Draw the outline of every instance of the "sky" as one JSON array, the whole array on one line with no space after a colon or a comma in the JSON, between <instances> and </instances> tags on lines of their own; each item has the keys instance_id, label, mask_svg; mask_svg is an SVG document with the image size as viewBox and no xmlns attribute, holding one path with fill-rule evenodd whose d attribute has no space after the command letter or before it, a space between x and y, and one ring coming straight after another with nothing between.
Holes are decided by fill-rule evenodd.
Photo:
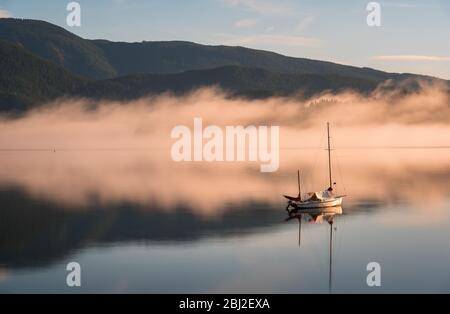
<instances>
[{"instance_id":1,"label":"sky","mask_svg":"<svg viewBox=\"0 0 450 314\"><path fill-rule=\"evenodd\" d=\"M186 40L203 44L243 46L277 52L285 55L329 61L358 66L365 66L392 72L405 72L425 74L450 79L450 0L399 0L377 1L381 7L381 26L368 26L368 20L367 0L324 1L308 0L130 0L77 0L81 7L81 27L70 27L66 23L68 0L0 0L0 17L29 18L43 20L56 24L82 37L92 39L106 39L116 41Z\"/></svg>"}]
</instances>

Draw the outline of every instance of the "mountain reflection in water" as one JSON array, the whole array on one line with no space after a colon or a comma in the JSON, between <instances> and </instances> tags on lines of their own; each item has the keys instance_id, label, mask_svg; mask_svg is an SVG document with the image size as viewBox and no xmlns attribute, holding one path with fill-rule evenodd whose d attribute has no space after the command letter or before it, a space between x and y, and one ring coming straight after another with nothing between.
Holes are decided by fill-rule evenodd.
<instances>
[{"instance_id":1,"label":"mountain reflection in water","mask_svg":"<svg viewBox=\"0 0 450 314\"><path fill-rule=\"evenodd\" d=\"M176 163L169 159L169 151L149 150L51 151L29 152L5 151L0 153L0 188L20 187L32 198L47 200L67 209L88 208L95 204L106 206L124 203L155 206L168 212L181 206L203 216L219 216L229 204L240 204L244 202L268 203L278 207L281 194L296 193L295 176L297 169L301 169L304 190L313 191L322 189L327 183L326 157L320 149L286 150L280 152L280 170L274 173L260 173L258 163L234 162L191 163L187 162ZM351 201L380 201L385 204L400 201L419 203L427 207L439 206L447 195L448 179L450 175L450 149L340 149L333 155L335 160L333 165L338 194L348 194Z\"/></svg>"},{"instance_id":2,"label":"mountain reflection in water","mask_svg":"<svg viewBox=\"0 0 450 314\"><path fill-rule=\"evenodd\" d=\"M152 292L328 292L328 271L327 260L329 228L302 224L302 248L296 246L298 232L293 224L284 222L286 215L284 193L296 193L296 169L302 169L305 190L315 190L326 184L327 174L320 165L323 152L316 149L282 150L279 172L263 175L254 164L180 164L164 162L163 152L142 150L120 151L76 151L0 152L0 261L0 291L64 291L64 263L80 259L86 269L100 263L111 265L104 272L95 268L99 278L93 278L83 291L101 292L111 290L115 280L127 282L126 287L118 284L117 291ZM339 164L335 164L337 190L345 188L347 194L336 235L336 249L333 254L333 292L365 291L365 265L372 260L379 261L386 270L384 291L450 291L450 283L443 274L449 273L450 252L443 241L449 235L445 226L450 223L448 184L450 176L450 149L344 149L335 151ZM432 263L437 271L421 273L414 267ZM419 282L430 281L428 290L415 286L413 278ZM36 276L48 283L48 287L34 287ZM120 267L122 276L114 271L115 267ZM185 285L179 285L179 278L184 278ZM419 272L415 278L406 275ZM110 276L110 281L102 281L105 276Z\"/></svg>"},{"instance_id":3,"label":"mountain reflection in water","mask_svg":"<svg viewBox=\"0 0 450 314\"><path fill-rule=\"evenodd\" d=\"M169 212L157 207L128 204L123 204L106 207L95 206L81 210L63 210L51 203L44 201L35 201L22 192L16 190L0 191L0 202L2 206L0 217L0 264L9 267L33 267L42 266L66 255L84 246L110 244L125 242L160 242L164 243L194 241L207 237L223 237L246 234L272 228L281 223L280 213L266 204L249 203L240 207L228 206L223 215L213 219L206 219L193 213L189 208L178 207Z\"/></svg>"}]
</instances>

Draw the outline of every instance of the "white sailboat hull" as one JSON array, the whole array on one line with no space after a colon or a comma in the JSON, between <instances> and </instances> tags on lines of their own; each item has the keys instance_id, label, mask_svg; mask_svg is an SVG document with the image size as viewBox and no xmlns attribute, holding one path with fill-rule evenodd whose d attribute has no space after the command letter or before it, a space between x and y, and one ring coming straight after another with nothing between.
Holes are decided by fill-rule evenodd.
<instances>
[{"instance_id":1,"label":"white sailboat hull","mask_svg":"<svg viewBox=\"0 0 450 314\"><path fill-rule=\"evenodd\" d=\"M300 170L297 171L298 183L298 196L294 197L286 195L283 196L288 199L288 203L287 210L291 207L297 210L302 209L321 209L332 208L336 207L341 206L344 195L334 195L333 192L333 183L332 177L331 156L330 134L329 129L329 123L327 123L328 147L328 159L329 181L329 187L325 190L306 193L302 198L300 176Z\"/></svg>"},{"instance_id":2,"label":"white sailboat hull","mask_svg":"<svg viewBox=\"0 0 450 314\"><path fill-rule=\"evenodd\" d=\"M290 205L297 209L321 208L325 208L332 207L341 206L343 197L338 197L334 198L322 200L306 201L290 201Z\"/></svg>"}]
</instances>

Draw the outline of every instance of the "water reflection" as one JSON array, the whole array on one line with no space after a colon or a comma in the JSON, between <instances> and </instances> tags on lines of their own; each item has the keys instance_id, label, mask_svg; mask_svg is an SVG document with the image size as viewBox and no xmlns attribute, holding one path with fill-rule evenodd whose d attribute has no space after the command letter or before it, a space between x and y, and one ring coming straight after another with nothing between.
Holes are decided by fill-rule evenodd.
<instances>
[{"instance_id":1,"label":"water reflection","mask_svg":"<svg viewBox=\"0 0 450 314\"><path fill-rule=\"evenodd\" d=\"M262 174L253 170L249 165L207 164L198 165L166 164L158 153L145 151L119 152L70 151L62 152L2 152L0 158L3 166L0 170L0 264L9 267L34 267L48 264L78 249L89 246L128 242L175 242L195 241L200 239L266 232L281 225L283 214L279 209L284 202L281 195L292 190L293 168L303 168L311 191L327 182L327 172L321 173L323 167L313 166L321 161L311 162L313 155L323 156L322 151L312 150L298 151L282 151L283 162L279 174ZM450 164L449 150L336 151L342 162L335 169L344 172L347 190L346 213L351 213L355 207L358 213L369 212L384 208L389 204L413 203L420 208L421 202L426 201L424 208L429 219L447 215L440 203L446 204ZM320 220L329 216L308 214L308 217Z\"/></svg>"},{"instance_id":2,"label":"water reflection","mask_svg":"<svg viewBox=\"0 0 450 314\"><path fill-rule=\"evenodd\" d=\"M317 150L282 150L282 167L278 173L263 174L246 164L165 164L162 152L148 151L94 151L34 152L23 153L0 152L0 258L0 290L15 286L15 291L22 291L39 276L44 281L50 272L57 283L48 289L55 292L64 289L64 282L59 279L64 274L64 263L72 259L85 258L87 267L100 263L99 271L111 263L124 272L122 277L116 274L116 268L106 270L94 280L97 286L89 288L96 292L109 291L109 284L103 284L103 276L110 276L112 280L125 280L134 291L173 292L231 292L327 292L327 286L338 292L360 292L366 288L364 273L357 273L358 268L364 270L369 258L386 261L387 269L397 285L387 283L386 287L392 291L403 291L413 286L403 270L405 262L415 273L418 266L432 262L438 271L417 276L417 282L426 281L437 291L450 291L442 273L448 274L448 246L444 239L448 238L449 208L448 181L450 177L450 149L399 149L395 150L337 150L341 165L336 165L337 175L343 172L348 198L345 203L345 216L335 207L333 212L290 212L289 219L298 221L300 250L293 250L289 239L298 234L295 225L283 223L286 215L282 193L295 193L295 169L304 169L308 190L315 190L327 182L327 175L319 165L323 160L314 160ZM330 244L339 243L342 233L334 231L348 216L350 224L345 229L351 234L344 240L345 263L340 262L338 245L333 249ZM183 290L178 290L181 275L191 284ZM319 225L328 227L327 237L322 240ZM317 266L325 260L328 266L325 271ZM31 274L18 281L21 272ZM134 267L126 264L134 258ZM169 269L178 269L177 277ZM114 251L114 260L110 260L110 253Z\"/></svg>"},{"instance_id":3,"label":"water reflection","mask_svg":"<svg viewBox=\"0 0 450 314\"><path fill-rule=\"evenodd\" d=\"M300 209L296 209L288 210L288 218L286 218L286 221L296 219L299 225L298 238L298 246L301 247L301 231L302 219L309 223L316 224L320 224L324 222L328 223L329 227L329 262L328 285L329 291L331 294L333 285L332 284L333 275L332 271L333 267L333 229L336 230L336 226L333 226L335 221L335 217L343 214L342 206L335 206L337 207L320 208Z\"/></svg>"},{"instance_id":4,"label":"water reflection","mask_svg":"<svg viewBox=\"0 0 450 314\"><path fill-rule=\"evenodd\" d=\"M79 209L91 207L93 203L106 206L124 203L131 203L150 208L154 205L169 212L179 206L188 207L197 214L207 217L220 216L227 204L240 204L244 202L268 203L274 207L278 206L282 194L296 194L295 171L301 169L306 191L319 191L327 184L326 156L318 149L305 150L283 150L280 154L280 169L277 173L265 174L260 173L257 165L249 163L176 163L170 160L168 151L145 150L141 151L74 151L40 152L0 152L0 188L20 187L32 198L51 202L63 209ZM444 203L448 193L447 188L450 175L450 149L393 149L389 150L335 150L336 162L333 166L339 183L335 193L350 195L345 201L395 203L401 201L422 205L427 208L433 208Z\"/></svg>"},{"instance_id":5,"label":"water reflection","mask_svg":"<svg viewBox=\"0 0 450 314\"><path fill-rule=\"evenodd\" d=\"M208 218L197 215L188 207L179 206L169 212L155 205L142 206L132 203L124 203L106 206L94 203L89 207L76 210L62 210L59 206L47 201L33 199L19 189L0 191L0 204L2 204L0 214L0 266L15 268L42 267L60 259L79 249L91 246L108 245L124 245L128 243L158 243L167 244L197 241L205 238L243 236L257 232L267 232L281 223L281 213L268 204L246 202L238 206L227 205L224 212L220 217Z\"/></svg>"}]
</instances>

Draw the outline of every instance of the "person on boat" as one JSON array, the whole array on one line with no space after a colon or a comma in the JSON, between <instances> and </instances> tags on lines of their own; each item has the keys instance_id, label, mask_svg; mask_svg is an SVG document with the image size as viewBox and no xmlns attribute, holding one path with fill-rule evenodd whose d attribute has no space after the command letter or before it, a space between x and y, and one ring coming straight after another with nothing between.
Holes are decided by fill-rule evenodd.
<instances>
[{"instance_id":1,"label":"person on boat","mask_svg":"<svg viewBox=\"0 0 450 314\"><path fill-rule=\"evenodd\" d=\"M332 192L333 191L333 187L331 185L327 190L327 191ZM336 182L333 182L333 185L336 185Z\"/></svg>"}]
</instances>

